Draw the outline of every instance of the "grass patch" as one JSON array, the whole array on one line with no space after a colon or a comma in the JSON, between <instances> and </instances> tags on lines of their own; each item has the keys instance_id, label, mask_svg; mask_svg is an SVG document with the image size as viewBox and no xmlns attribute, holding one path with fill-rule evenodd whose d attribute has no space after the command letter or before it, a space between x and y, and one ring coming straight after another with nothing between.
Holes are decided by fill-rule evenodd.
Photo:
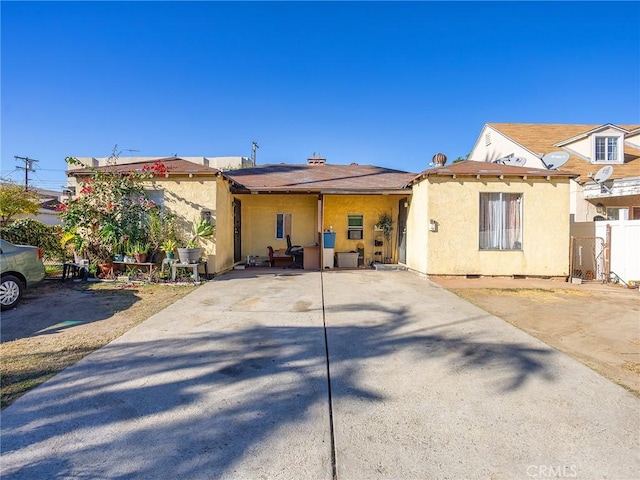
<instances>
[{"instance_id":1,"label":"grass patch","mask_svg":"<svg viewBox=\"0 0 640 480\"><path fill-rule=\"evenodd\" d=\"M92 294L87 296L87 301L95 302L96 308L102 308L108 312L108 318L87 324L81 324L49 334L37 333L31 336L0 344L0 357L2 361L0 368L0 408L5 408L22 395L97 349L103 346L174 302L195 290L197 286L174 286L158 284L124 285L111 282L89 283L58 283L44 284L37 288L37 295L59 295L61 290L70 289L83 291ZM131 303L132 292L136 299L135 303Z\"/></svg>"}]
</instances>

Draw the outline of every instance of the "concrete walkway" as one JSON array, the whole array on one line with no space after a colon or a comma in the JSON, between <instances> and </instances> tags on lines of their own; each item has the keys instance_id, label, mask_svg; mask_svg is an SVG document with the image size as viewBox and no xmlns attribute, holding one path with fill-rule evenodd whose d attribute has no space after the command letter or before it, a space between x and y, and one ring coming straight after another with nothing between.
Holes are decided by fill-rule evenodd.
<instances>
[{"instance_id":1,"label":"concrete walkway","mask_svg":"<svg viewBox=\"0 0 640 480\"><path fill-rule=\"evenodd\" d=\"M278 479L364 479L528 479L533 478L640 479L640 400L577 362L424 279L407 272L244 270L221 276L37 388L2 412L1 478L130 479ZM325 321L330 369L326 364Z\"/></svg>"}]
</instances>

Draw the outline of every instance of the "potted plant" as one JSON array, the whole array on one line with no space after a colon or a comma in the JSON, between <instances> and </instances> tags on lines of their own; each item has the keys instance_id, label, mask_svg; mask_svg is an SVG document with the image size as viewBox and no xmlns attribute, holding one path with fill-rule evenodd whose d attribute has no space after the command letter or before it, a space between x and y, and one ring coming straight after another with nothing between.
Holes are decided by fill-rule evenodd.
<instances>
[{"instance_id":1,"label":"potted plant","mask_svg":"<svg viewBox=\"0 0 640 480\"><path fill-rule=\"evenodd\" d=\"M193 224L193 233L185 248L178 248L178 254L181 263L198 263L201 253L201 249L199 245L199 240L213 236L215 232L215 226L210 221L203 217L198 220L195 220Z\"/></svg>"},{"instance_id":2,"label":"potted plant","mask_svg":"<svg viewBox=\"0 0 640 480\"><path fill-rule=\"evenodd\" d=\"M385 263L391 263L391 236L393 229L393 218L389 213L385 212L379 215L378 221L376 225L376 228L382 231L385 241L385 253L383 261Z\"/></svg>"},{"instance_id":3,"label":"potted plant","mask_svg":"<svg viewBox=\"0 0 640 480\"><path fill-rule=\"evenodd\" d=\"M130 241L126 241L124 245L124 262L128 263L132 263L135 262L134 253L134 249L133 247L134 243Z\"/></svg>"},{"instance_id":4,"label":"potted plant","mask_svg":"<svg viewBox=\"0 0 640 480\"><path fill-rule=\"evenodd\" d=\"M174 257L174 252L177 247L177 242L173 240L169 239L170 240L166 240L160 245L160 249L166 254L166 258L171 259L175 258Z\"/></svg>"},{"instance_id":5,"label":"potted plant","mask_svg":"<svg viewBox=\"0 0 640 480\"><path fill-rule=\"evenodd\" d=\"M147 259L147 255L150 247L149 243L143 242L144 241L139 241L134 243L132 247L133 253L134 258L137 263L145 263Z\"/></svg>"}]
</instances>

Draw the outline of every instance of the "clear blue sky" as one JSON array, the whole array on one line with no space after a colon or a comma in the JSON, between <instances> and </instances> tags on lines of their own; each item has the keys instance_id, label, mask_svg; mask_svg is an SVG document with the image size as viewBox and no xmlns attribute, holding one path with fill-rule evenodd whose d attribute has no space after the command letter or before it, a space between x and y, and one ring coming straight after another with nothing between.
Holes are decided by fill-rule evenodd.
<instances>
[{"instance_id":1,"label":"clear blue sky","mask_svg":"<svg viewBox=\"0 0 640 480\"><path fill-rule=\"evenodd\" d=\"M426 169L434 153L443 152L451 160L469 153L483 125L488 122L559 123L640 123L640 2L476 2L344 3L94 2L1 2L1 53L2 175L21 180L14 154L39 160L32 184L56 189L65 183L65 156L108 156L116 143L126 156L130 148L141 156L201 156L250 155L252 140L259 142L258 163L303 163L315 151L331 162L372 164L416 172Z\"/></svg>"}]
</instances>

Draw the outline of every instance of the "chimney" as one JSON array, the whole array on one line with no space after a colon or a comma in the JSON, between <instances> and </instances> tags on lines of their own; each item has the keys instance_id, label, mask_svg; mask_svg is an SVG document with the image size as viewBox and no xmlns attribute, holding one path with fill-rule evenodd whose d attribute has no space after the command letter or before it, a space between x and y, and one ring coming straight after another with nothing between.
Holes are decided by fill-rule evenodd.
<instances>
[{"instance_id":1,"label":"chimney","mask_svg":"<svg viewBox=\"0 0 640 480\"><path fill-rule=\"evenodd\" d=\"M307 163L308 161L308 165L322 165L326 164L326 159L320 156L318 153L317 157L315 151L312 156L308 158Z\"/></svg>"}]
</instances>

